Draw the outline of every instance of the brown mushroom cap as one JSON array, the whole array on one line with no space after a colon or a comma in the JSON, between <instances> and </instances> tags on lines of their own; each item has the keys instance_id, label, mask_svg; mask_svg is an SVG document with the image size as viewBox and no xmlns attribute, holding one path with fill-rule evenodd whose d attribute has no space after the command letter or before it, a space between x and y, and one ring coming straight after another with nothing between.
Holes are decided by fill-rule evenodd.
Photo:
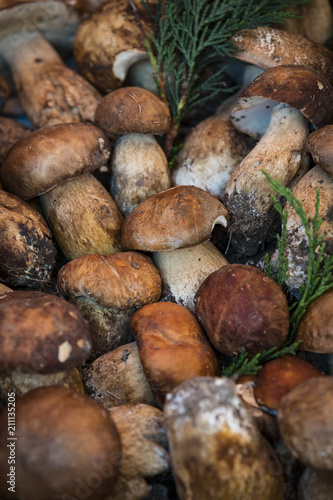
<instances>
[{"instance_id":1,"label":"brown mushroom cap","mask_svg":"<svg viewBox=\"0 0 333 500\"><path fill-rule=\"evenodd\" d=\"M226 209L220 201L208 192L194 186L176 186L148 198L135 207L125 220L122 233L122 242L125 247L132 249L151 251L173 250L193 246L209 239L213 228L216 223L220 223L226 228L228 221L228 214Z\"/></svg>"},{"instance_id":2,"label":"brown mushroom cap","mask_svg":"<svg viewBox=\"0 0 333 500\"><path fill-rule=\"evenodd\" d=\"M265 104L265 100L267 99L282 103L287 104L297 109L318 128L328 124L331 120L333 111L333 88L329 81L320 73L307 67L288 65L271 67L259 75L240 95L231 117L234 123L243 117L234 112L244 112L258 105Z\"/></svg>"},{"instance_id":3,"label":"brown mushroom cap","mask_svg":"<svg viewBox=\"0 0 333 500\"><path fill-rule=\"evenodd\" d=\"M98 106L95 113L95 124L107 133L120 135L128 133L155 134L164 134L169 130L171 122L170 113L166 104L156 96L147 90L137 87L123 87L108 94L104 97Z\"/></svg>"},{"instance_id":4,"label":"brown mushroom cap","mask_svg":"<svg viewBox=\"0 0 333 500\"><path fill-rule=\"evenodd\" d=\"M313 160L317 164L331 177L333 177L333 125L328 125L324 127L311 133L308 138L307 143L307 147L312 156Z\"/></svg>"},{"instance_id":5,"label":"brown mushroom cap","mask_svg":"<svg viewBox=\"0 0 333 500\"><path fill-rule=\"evenodd\" d=\"M270 409L276 410L283 396L299 384L310 378L323 376L321 372L311 364L295 356L285 355L285 356L269 361L259 373L254 388L254 394L258 403Z\"/></svg>"},{"instance_id":6,"label":"brown mushroom cap","mask_svg":"<svg viewBox=\"0 0 333 500\"><path fill-rule=\"evenodd\" d=\"M149 302L157 301L161 293L161 280L158 271L149 257L135 252L125 252L111 255L89 255L80 257L69 262L62 267L58 275L58 286L62 295L72 300L78 297L85 297L92 300L105 308L113 307L122 310L132 307L140 307Z\"/></svg>"},{"instance_id":7,"label":"brown mushroom cap","mask_svg":"<svg viewBox=\"0 0 333 500\"><path fill-rule=\"evenodd\" d=\"M289 328L289 311L286 297L277 283L256 267L247 265L232 264L224 266L209 275L201 285L194 299L195 305L195 313L215 348L226 355L233 356L244 348L248 350L251 355L273 347L282 345L287 335Z\"/></svg>"},{"instance_id":8,"label":"brown mushroom cap","mask_svg":"<svg viewBox=\"0 0 333 500\"><path fill-rule=\"evenodd\" d=\"M8 152L13 145L20 139L28 135L32 131L28 127L17 121L9 118L4 117L0 117L0 168Z\"/></svg>"},{"instance_id":9,"label":"brown mushroom cap","mask_svg":"<svg viewBox=\"0 0 333 500\"><path fill-rule=\"evenodd\" d=\"M10 370L33 371L41 373L52 373L81 365L89 355L91 344L90 332L84 319L76 307L61 298L42 292L15 291L0 296L0 365L2 370Z\"/></svg>"},{"instance_id":10,"label":"brown mushroom cap","mask_svg":"<svg viewBox=\"0 0 333 500\"><path fill-rule=\"evenodd\" d=\"M256 65L266 69L282 65L288 65L305 66L319 72L331 82L333 82L333 52L321 44L317 43L302 35L291 33L281 29L277 29L270 27L260 27L253 29L237 30L231 38L232 43L234 43L240 51L233 54L233 56L239 59Z\"/></svg>"},{"instance_id":11,"label":"brown mushroom cap","mask_svg":"<svg viewBox=\"0 0 333 500\"><path fill-rule=\"evenodd\" d=\"M16 489L15 496L27 500L55 500L61 498L80 498L82 491L89 492L89 500L101 500L112 486L118 473L121 460L121 443L119 434L113 420L100 405L87 396L68 389L53 386L36 389L16 400L16 431L18 438L15 457ZM7 496L8 447L2 446L0 452L1 477L0 492ZM7 413L3 412L0 418L0 440L4 442L8 434L8 420Z\"/></svg>"},{"instance_id":12,"label":"brown mushroom cap","mask_svg":"<svg viewBox=\"0 0 333 500\"><path fill-rule=\"evenodd\" d=\"M135 335L140 357L145 374L152 391L158 402L163 402L165 395L185 380L198 376L213 376L218 374L218 365L215 355L195 317L183 306L169 302L161 302L145 305L132 316L130 325Z\"/></svg>"},{"instance_id":13,"label":"brown mushroom cap","mask_svg":"<svg viewBox=\"0 0 333 500\"><path fill-rule=\"evenodd\" d=\"M300 348L303 350L320 353L333 353L333 288L319 297L309 305L304 315L298 328L296 340L301 340Z\"/></svg>"},{"instance_id":14,"label":"brown mushroom cap","mask_svg":"<svg viewBox=\"0 0 333 500\"><path fill-rule=\"evenodd\" d=\"M333 469L333 428L332 424L333 404L333 377L329 376L309 379L296 387L283 397L278 409L278 422L282 438L288 449L303 463L312 467L324 470Z\"/></svg>"},{"instance_id":15,"label":"brown mushroom cap","mask_svg":"<svg viewBox=\"0 0 333 500\"><path fill-rule=\"evenodd\" d=\"M109 140L101 130L93 125L80 123L76 124L58 124L37 130L16 142L8 154L0 172L0 181L5 189L25 200L33 198L47 192L59 183L95 169L105 164L110 156Z\"/></svg>"}]
</instances>

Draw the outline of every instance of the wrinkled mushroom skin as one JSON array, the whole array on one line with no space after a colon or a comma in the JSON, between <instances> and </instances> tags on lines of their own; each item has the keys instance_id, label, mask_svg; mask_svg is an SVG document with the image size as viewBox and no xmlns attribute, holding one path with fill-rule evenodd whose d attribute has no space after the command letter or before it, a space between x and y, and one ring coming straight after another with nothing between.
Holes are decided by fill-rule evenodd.
<instances>
[{"instance_id":1,"label":"wrinkled mushroom skin","mask_svg":"<svg viewBox=\"0 0 333 500\"><path fill-rule=\"evenodd\" d=\"M333 353L333 290L331 289L312 302L308 307L305 314L302 319L298 328L297 333L296 340L301 340L300 349L307 351L322 353Z\"/></svg>"},{"instance_id":2,"label":"wrinkled mushroom skin","mask_svg":"<svg viewBox=\"0 0 333 500\"><path fill-rule=\"evenodd\" d=\"M130 404L134 405L140 403L156 406L156 404L152 393L144 373L137 346L135 342L131 342L106 353L98 358L82 370L82 375L86 393L92 397L106 408Z\"/></svg>"},{"instance_id":3,"label":"wrinkled mushroom skin","mask_svg":"<svg viewBox=\"0 0 333 500\"><path fill-rule=\"evenodd\" d=\"M333 470L333 431L332 424L333 402L333 377L329 376L322 377L309 379L296 387L283 397L278 409L278 422L282 438L286 446L293 454L297 458L304 464L322 470Z\"/></svg>"},{"instance_id":4,"label":"wrinkled mushroom skin","mask_svg":"<svg viewBox=\"0 0 333 500\"><path fill-rule=\"evenodd\" d=\"M328 125L315 131L309 135L307 142L307 146L310 153L315 163L319 165L327 174L328 176L333 177L333 149L332 145L333 137L333 125Z\"/></svg>"},{"instance_id":5,"label":"wrinkled mushroom skin","mask_svg":"<svg viewBox=\"0 0 333 500\"><path fill-rule=\"evenodd\" d=\"M45 220L40 213L28 204L17 197L0 189L0 279L11 286L23 286L31 288L43 288L51 278L55 263L56 253L56 249L52 239L52 234Z\"/></svg>"},{"instance_id":6,"label":"wrinkled mushroom skin","mask_svg":"<svg viewBox=\"0 0 333 500\"><path fill-rule=\"evenodd\" d=\"M55 500L61 498L78 498L83 490L88 491L90 500L101 500L110 489L116 478L121 461L121 444L119 434L111 418L100 405L87 396L65 388L52 386L29 391L26 395L16 400L16 433L18 437L15 460L16 485L15 496L27 500ZM1 447L0 454L1 474L4 478L0 482L0 490L5 496L8 492L6 480L8 453L8 448ZM0 438L5 441L7 434L8 421L7 413L3 412L0 417Z\"/></svg>"},{"instance_id":7,"label":"wrinkled mushroom skin","mask_svg":"<svg viewBox=\"0 0 333 500\"><path fill-rule=\"evenodd\" d=\"M233 356L241 352L243 348L247 349L251 356L270 348L282 345L287 335L289 328L289 311L286 297L279 286L263 272L252 266L233 264L224 266L209 275L201 285L194 299L196 316L203 327L215 348L226 355Z\"/></svg>"},{"instance_id":8,"label":"wrinkled mushroom skin","mask_svg":"<svg viewBox=\"0 0 333 500\"><path fill-rule=\"evenodd\" d=\"M287 31L270 27L258 27L260 28L240 30L234 33L230 40L241 50L232 55L237 58L257 65L263 68L270 68L282 65L293 65L309 67L324 75L332 84L333 80L333 55L332 51L320 44L313 41L302 35L287 32Z\"/></svg>"},{"instance_id":9,"label":"wrinkled mushroom skin","mask_svg":"<svg viewBox=\"0 0 333 500\"><path fill-rule=\"evenodd\" d=\"M14 145L16 141L28 135L31 131L31 129L19 122L15 120L8 118L4 117L0 117L0 166L1 166L10 148Z\"/></svg>"},{"instance_id":10,"label":"wrinkled mushroom skin","mask_svg":"<svg viewBox=\"0 0 333 500\"><path fill-rule=\"evenodd\" d=\"M165 395L186 379L198 376L212 376L217 375L219 370L215 355L196 319L188 310L178 304L167 302L162 302L143 306L132 317L130 325L135 335L144 372L157 402L163 404Z\"/></svg>"},{"instance_id":11,"label":"wrinkled mushroom skin","mask_svg":"<svg viewBox=\"0 0 333 500\"><path fill-rule=\"evenodd\" d=\"M92 254L113 254L121 251L121 231L124 220L111 196L99 181L92 175L87 174L60 184L41 196L40 200L43 212L60 247L69 261L83 255Z\"/></svg>"},{"instance_id":12,"label":"wrinkled mushroom skin","mask_svg":"<svg viewBox=\"0 0 333 500\"><path fill-rule=\"evenodd\" d=\"M46 293L34 291L15 291L0 296L0 361L1 369L8 371L18 369L22 371L44 373L54 373L76 366L80 366L88 357L91 347L91 340L88 326L77 308L63 299Z\"/></svg>"},{"instance_id":13,"label":"wrinkled mushroom skin","mask_svg":"<svg viewBox=\"0 0 333 500\"><path fill-rule=\"evenodd\" d=\"M180 500L248 500L254 498L261 500L283 500L283 479L282 470L273 452L258 430L253 420L235 391L235 384L229 379L221 378L201 377L186 381L168 395L164 410L171 455L172 467Z\"/></svg>"}]
</instances>

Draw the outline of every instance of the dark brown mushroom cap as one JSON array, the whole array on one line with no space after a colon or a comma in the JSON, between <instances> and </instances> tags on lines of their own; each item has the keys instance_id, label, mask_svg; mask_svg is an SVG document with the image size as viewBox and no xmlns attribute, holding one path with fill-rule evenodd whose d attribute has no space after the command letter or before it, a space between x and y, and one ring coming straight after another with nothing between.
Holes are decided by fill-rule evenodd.
<instances>
[{"instance_id":1,"label":"dark brown mushroom cap","mask_svg":"<svg viewBox=\"0 0 333 500\"><path fill-rule=\"evenodd\" d=\"M328 125L324 127L311 133L308 138L307 142L307 146L308 150L311 154L314 161L317 164L331 177L333 177L333 125Z\"/></svg>"},{"instance_id":2,"label":"dark brown mushroom cap","mask_svg":"<svg viewBox=\"0 0 333 500\"><path fill-rule=\"evenodd\" d=\"M266 69L283 65L288 65L305 66L317 71L323 75L332 83L333 81L333 52L319 43L314 42L305 36L288 32L284 30L270 27L259 27L252 29L247 29L236 31L230 39L237 47L241 51L233 53L233 56L239 59L256 65Z\"/></svg>"},{"instance_id":3,"label":"dark brown mushroom cap","mask_svg":"<svg viewBox=\"0 0 333 500\"><path fill-rule=\"evenodd\" d=\"M304 316L303 317L298 328L296 340L301 340L300 348L303 350L320 353L333 353L333 288L319 297L309 305Z\"/></svg>"},{"instance_id":4,"label":"dark brown mushroom cap","mask_svg":"<svg viewBox=\"0 0 333 500\"><path fill-rule=\"evenodd\" d=\"M333 469L333 428L332 424L333 404L333 376L324 376L322 377L309 379L296 387L283 397L278 409L278 422L282 439L289 450L303 463L311 466L315 468L324 470Z\"/></svg>"},{"instance_id":5,"label":"dark brown mushroom cap","mask_svg":"<svg viewBox=\"0 0 333 500\"><path fill-rule=\"evenodd\" d=\"M95 113L95 124L107 133L120 135L128 133L157 134L164 134L169 130L171 122L170 113L166 104L156 96L147 90L137 87L123 87L108 94L104 97L98 106Z\"/></svg>"},{"instance_id":6,"label":"dark brown mushroom cap","mask_svg":"<svg viewBox=\"0 0 333 500\"><path fill-rule=\"evenodd\" d=\"M13 145L20 139L28 135L32 131L28 127L17 121L9 118L4 117L0 117L0 167L3 162L8 152Z\"/></svg>"},{"instance_id":7,"label":"dark brown mushroom cap","mask_svg":"<svg viewBox=\"0 0 333 500\"><path fill-rule=\"evenodd\" d=\"M110 155L110 147L109 140L101 130L95 126L83 123L75 124L58 124L37 130L16 142L8 154L0 170L0 181L5 189L25 200L33 198L48 191L58 184L66 180L77 177L84 173L93 171L106 163Z\"/></svg>"},{"instance_id":8,"label":"dark brown mushroom cap","mask_svg":"<svg viewBox=\"0 0 333 500\"><path fill-rule=\"evenodd\" d=\"M250 108L257 105L264 99L268 99L290 105L297 109L318 128L330 123L333 112L333 88L329 81L320 73L307 67L289 65L272 67L263 72L241 93L234 111Z\"/></svg>"},{"instance_id":9,"label":"dark brown mushroom cap","mask_svg":"<svg viewBox=\"0 0 333 500\"><path fill-rule=\"evenodd\" d=\"M103 307L108 308L112 307L122 310L134 307L140 307L146 303L158 301L161 293L161 279L158 271L149 257L135 252L125 252L111 255L86 255L73 260L64 265L58 273L58 286L61 293L70 299L81 297L93 300Z\"/></svg>"},{"instance_id":10,"label":"dark brown mushroom cap","mask_svg":"<svg viewBox=\"0 0 333 500\"><path fill-rule=\"evenodd\" d=\"M254 394L258 403L270 409L276 410L283 396L299 384L310 378L322 376L321 372L311 364L295 356L285 355L285 356L269 361L259 373L254 386Z\"/></svg>"},{"instance_id":11,"label":"dark brown mushroom cap","mask_svg":"<svg viewBox=\"0 0 333 500\"><path fill-rule=\"evenodd\" d=\"M223 204L215 197L203 189L192 186L176 186L148 198L135 207L125 220L122 235L122 243L126 248L156 252L157 251L172 250L194 246L207 240L211 237L211 233L215 224L220 223L226 228L228 221L228 213Z\"/></svg>"},{"instance_id":12,"label":"dark brown mushroom cap","mask_svg":"<svg viewBox=\"0 0 333 500\"><path fill-rule=\"evenodd\" d=\"M89 329L81 314L76 307L63 299L46 293L34 291L15 291L0 296L0 369L6 371L12 370L31 371L42 373L52 373L81 365L88 357L91 347L91 339Z\"/></svg>"},{"instance_id":13,"label":"dark brown mushroom cap","mask_svg":"<svg viewBox=\"0 0 333 500\"><path fill-rule=\"evenodd\" d=\"M52 386L33 390L16 400L16 431L18 438L15 457L16 489L15 496L27 500L54 500L62 498L82 498L80 492L89 491L89 500L101 500L110 489L118 473L121 461L121 440L114 422L103 407L89 397L66 388ZM2 446L0 452L0 492L7 496L8 490L8 447ZM4 411L0 418L0 438L3 443L8 435L8 417Z\"/></svg>"},{"instance_id":14,"label":"dark brown mushroom cap","mask_svg":"<svg viewBox=\"0 0 333 500\"><path fill-rule=\"evenodd\" d=\"M201 285L194 298L196 315L215 348L226 355L233 356L244 348L248 350L251 356L269 348L282 345L287 335L289 328L289 311L286 297L277 283L256 267L248 265L232 264L224 266L209 275Z\"/></svg>"}]
</instances>

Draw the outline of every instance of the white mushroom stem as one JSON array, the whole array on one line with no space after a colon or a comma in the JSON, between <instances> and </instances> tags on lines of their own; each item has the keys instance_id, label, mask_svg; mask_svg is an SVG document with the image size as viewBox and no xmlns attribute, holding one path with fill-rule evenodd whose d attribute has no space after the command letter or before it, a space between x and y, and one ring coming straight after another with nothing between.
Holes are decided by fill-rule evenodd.
<instances>
[{"instance_id":1,"label":"white mushroom stem","mask_svg":"<svg viewBox=\"0 0 333 500\"><path fill-rule=\"evenodd\" d=\"M275 231L273 223L276 218L276 212L273 207L272 192L268 180L264 177L262 170L266 171L270 176L281 181L284 186L291 186L308 167L306 159L305 141L309 133L309 122L297 109L285 104L279 104L273 108L270 124L266 132L258 144L244 159L234 171L227 184L224 201L229 213L233 214L232 244L236 250L249 255L255 255L266 239L269 232Z\"/></svg>"},{"instance_id":2,"label":"white mushroom stem","mask_svg":"<svg viewBox=\"0 0 333 500\"><path fill-rule=\"evenodd\" d=\"M154 263L160 272L162 280L162 299L166 301L172 301L184 306L193 313L195 310L194 297L201 284L207 276L228 263L222 254L209 240L193 247L180 249L171 251L155 252L153 256Z\"/></svg>"}]
</instances>

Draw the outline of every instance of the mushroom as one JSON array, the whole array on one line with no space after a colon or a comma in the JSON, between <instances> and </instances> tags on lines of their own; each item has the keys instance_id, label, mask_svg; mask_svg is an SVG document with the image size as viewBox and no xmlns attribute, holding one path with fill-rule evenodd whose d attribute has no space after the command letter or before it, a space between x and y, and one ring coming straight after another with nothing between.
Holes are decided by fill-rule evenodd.
<instances>
[{"instance_id":1,"label":"mushroom","mask_svg":"<svg viewBox=\"0 0 333 500\"><path fill-rule=\"evenodd\" d=\"M332 146L333 138L333 125L328 125L324 127L311 133L308 138L307 143L307 147L315 163L321 167L324 170L328 176L333 177L333 150Z\"/></svg>"},{"instance_id":2,"label":"mushroom","mask_svg":"<svg viewBox=\"0 0 333 500\"><path fill-rule=\"evenodd\" d=\"M100 98L99 93L83 78L65 65L59 55L50 44L47 39L56 44L60 42L64 45L71 46L72 38L77 28L79 21L79 16L75 9L61 1L52 0L40 1L32 0L23 2L7 3L0 9L0 51L10 66L15 84L22 106L33 125L37 128L64 122L92 121L96 107Z\"/></svg>"},{"instance_id":3,"label":"mushroom","mask_svg":"<svg viewBox=\"0 0 333 500\"><path fill-rule=\"evenodd\" d=\"M23 286L31 288L45 288L48 283L51 279L55 265L56 249L52 238L52 234L43 216L36 210L16 196L0 190L0 231L1 235L0 244L0 279L11 286Z\"/></svg>"},{"instance_id":4,"label":"mushroom","mask_svg":"<svg viewBox=\"0 0 333 500\"><path fill-rule=\"evenodd\" d=\"M208 276L200 286L194 298L195 306L195 314L215 348L220 352L230 356L241 353L242 349L247 349L251 356L270 348L282 345L287 336L289 328L289 311L286 297L276 282L254 266L235 264L231 264L222 267Z\"/></svg>"},{"instance_id":5,"label":"mushroom","mask_svg":"<svg viewBox=\"0 0 333 500\"><path fill-rule=\"evenodd\" d=\"M135 63L145 59L149 59L140 29L138 26L129 0L120 1L112 0L107 2L96 12L81 23L76 34L73 47L74 55L79 72L84 75L86 79L105 94L121 86L126 77L129 68ZM136 8L140 10L140 17L145 18L145 9L140 2L136 2Z\"/></svg>"},{"instance_id":6,"label":"mushroom","mask_svg":"<svg viewBox=\"0 0 333 500\"><path fill-rule=\"evenodd\" d=\"M8 440L8 420L7 411L0 414L0 439L15 448L15 496L27 500L55 500L61 498L81 498L85 496L92 500L101 500L109 491L116 479L121 461L121 440L113 420L99 404L87 396L65 388L52 386L36 389L16 400L16 411L15 434L18 438L17 443L14 439ZM0 493L8 497L8 474L11 469L8 463L8 446L2 446L0 450Z\"/></svg>"},{"instance_id":7,"label":"mushroom","mask_svg":"<svg viewBox=\"0 0 333 500\"><path fill-rule=\"evenodd\" d=\"M166 426L170 447L171 462L179 499L208 500L216 500L229 499L246 500L253 498L260 500L283 500L283 482L282 469L273 451L258 430L253 420L235 391L235 383L226 378L198 377L184 382L173 390L167 397L164 409Z\"/></svg>"},{"instance_id":8,"label":"mushroom","mask_svg":"<svg viewBox=\"0 0 333 500\"><path fill-rule=\"evenodd\" d=\"M238 51L233 53L233 57L256 65L266 69L282 65L292 65L308 67L318 72L333 83L333 52L319 43L314 42L305 36L288 32L284 30L270 27L260 27L252 29L237 30L229 40L237 47Z\"/></svg>"},{"instance_id":9,"label":"mushroom","mask_svg":"<svg viewBox=\"0 0 333 500\"><path fill-rule=\"evenodd\" d=\"M122 234L122 243L126 248L154 252L153 257L155 263L161 273L163 285L163 300L176 301L190 309L194 309L193 298L198 287L208 274L226 264L226 260L211 242L206 241L211 237L212 230L217 223L226 227L228 222L228 214L222 203L206 191L193 186L177 186L152 196L140 203L127 217L124 224Z\"/></svg>"},{"instance_id":10,"label":"mushroom","mask_svg":"<svg viewBox=\"0 0 333 500\"><path fill-rule=\"evenodd\" d=\"M274 238L278 228L279 218L271 197L272 190L262 172L264 170L273 177L281 181L283 185L291 188L308 169L309 163L306 154L306 142L309 132L308 118L317 127L325 125L332 117L333 88L326 79L316 72L307 68L294 66L279 66L267 70L257 77L241 95L232 114L233 122L238 129L244 130L252 120L254 113L259 121L262 115L259 111L264 111L270 120L268 128L257 145L234 170L226 186L224 202L231 216L231 243L236 252L251 256L255 255L267 241ZM253 134L258 136L258 130L256 126Z\"/></svg>"},{"instance_id":11,"label":"mushroom","mask_svg":"<svg viewBox=\"0 0 333 500\"><path fill-rule=\"evenodd\" d=\"M115 424L120 436L122 445L122 460L117 478L111 492L106 496L106 500L141 500L146 499L151 490L148 480L160 475L169 472L169 461L168 445L164 422L163 412L145 404L137 404L135 405L126 405L110 408L109 412Z\"/></svg>"},{"instance_id":12,"label":"mushroom","mask_svg":"<svg viewBox=\"0 0 333 500\"><path fill-rule=\"evenodd\" d=\"M2 373L1 382L1 391L4 398L11 392L23 393L32 388L44 385L55 385L65 383L82 390L82 383L76 371L71 370L82 365L89 355L91 347L91 337L87 324L77 308L60 298L46 293L34 291L14 291L0 295L0 369Z\"/></svg>"},{"instance_id":13,"label":"mushroom","mask_svg":"<svg viewBox=\"0 0 333 500\"><path fill-rule=\"evenodd\" d=\"M58 274L58 287L61 294L76 305L88 322L91 330L93 346L91 355L92 359L134 339L129 326L131 317L136 310L145 304L159 300L161 292L161 279L157 270L150 258L137 252L123 252L111 255L87 255L73 260L62 267Z\"/></svg>"},{"instance_id":14,"label":"mushroom","mask_svg":"<svg viewBox=\"0 0 333 500\"><path fill-rule=\"evenodd\" d=\"M152 406L156 405L151 389L144 374L136 342L131 342L104 354L96 359L81 370L84 385L86 393L92 397L107 409L112 407L125 405L146 404Z\"/></svg>"},{"instance_id":15,"label":"mushroom","mask_svg":"<svg viewBox=\"0 0 333 500\"><path fill-rule=\"evenodd\" d=\"M13 119L1 116L0 119L0 168L5 159L6 156L11 147L20 139L28 135L31 131L31 129L23 124Z\"/></svg>"},{"instance_id":16,"label":"mushroom","mask_svg":"<svg viewBox=\"0 0 333 500\"><path fill-rule=\"evenodd\" d=\"M110 155L109 141L101 130L92 125L81 124L59 124L35 131L14 144L0 170L0 179L5 189L25 199L29 199L39 196L43 212L59 246L69 260L82 255L95 253L108 254L120 251L120 230L123 223L123 219L110 195L98 180L88 173L106 163Z\"/></svg>"},{"instance_id":17,"label":"mushroom","mask_svg":"<svg viewBox=\"0 0 333 500\"><path fill-rule=\"evenodd\" d=\"M161 302L153 304L146 305L133 314L130 324L135 336L141 361L145 375L157 402L162 405L167 394L183 381L198 376L211 376L218 375L219 369L215 355L195 317L185 307L169 302Z\"/></svg>"},{"instance_id":18,"label":"mushroom","mask_svg":"<svg viewBox=\"0 0 333 500\"><path fill-rule=\"evenodd\" d=\"M333 432L332 423L333 401L333 377L329 376L322 377L309 379L298 385L283 397L278 408L278 422L282 438L286 446L293 454L297 458L304 464L322 470L333 470Z\"/></svg>"}]
</instances>

